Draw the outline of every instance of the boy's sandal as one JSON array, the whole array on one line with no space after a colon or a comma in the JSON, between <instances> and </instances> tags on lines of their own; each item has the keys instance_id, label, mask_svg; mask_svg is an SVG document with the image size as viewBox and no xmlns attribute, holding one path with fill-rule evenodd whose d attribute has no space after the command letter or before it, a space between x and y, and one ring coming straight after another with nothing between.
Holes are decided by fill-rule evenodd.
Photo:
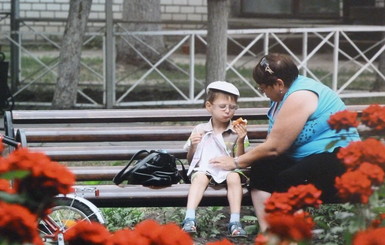
<instances>
[{"instance_id":1,"label":"boy's sandal","mask_svg":"<svg viewBox=\"0 0 385 245\"><path fill-rule=\"evenodd\" d=\"M182 225L182 230L183 230L188 233L196 233L196 224L195 219L190 218L186 218L183 222Z\"/></svg>"},{"instance_id":2,"label":"boy's sandal","mask_svg":"<svg viewBox=\"0 0 385 245\"><path fill-rule=\"evenodd\" d=\"M243 228L240 222L232 222L228 224L228 236L231 237L247 237L247 233L246 232Z\"/></svg>"}]
</instances>

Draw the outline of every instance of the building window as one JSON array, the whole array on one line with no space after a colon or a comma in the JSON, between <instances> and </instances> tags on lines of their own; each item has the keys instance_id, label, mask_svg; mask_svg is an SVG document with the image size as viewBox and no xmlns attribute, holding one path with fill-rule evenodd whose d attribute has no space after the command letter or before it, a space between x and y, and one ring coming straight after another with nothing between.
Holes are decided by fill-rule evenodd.
<instances>
[{"instance_id":1,"label":"building window","mask_svg":"<svg viewBox=\"0 0 385 245\"><path fill-rule=\"evenodd\" d=\"M291 18L336 18L340 17L342 6L342 0L274 0L242 0L241 11L243 16L264 17L275 17L279 16Z\"/></svg>"}]
</instances>

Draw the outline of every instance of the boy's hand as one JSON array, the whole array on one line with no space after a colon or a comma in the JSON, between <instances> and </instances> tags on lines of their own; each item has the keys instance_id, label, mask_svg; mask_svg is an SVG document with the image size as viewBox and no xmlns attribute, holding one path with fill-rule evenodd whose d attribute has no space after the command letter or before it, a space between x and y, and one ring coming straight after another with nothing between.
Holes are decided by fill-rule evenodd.
<instances>
[{"instance_id":1,"label":"boy's hand","mask_svg":"<svg viewBox=\"0 0 385 245\"><path fill-rule=\"evenodd\" d=\"M246 125L240 124L236 124L238 125L234 125L233 128L238 135L238 139L243 141L247 134L247 130Z\"/></svg>"},{"instance_id":2,"label":"boy's hand","mask_svg":"<svg viewBox=\"0 0 385 245\"><path fill-rule=\"evenodd\" d=\"M202 134L196 133L192 133L190 137L191 145L194 146L195 146L201 142L202 138Z\"/></svg>"}]
</instances>

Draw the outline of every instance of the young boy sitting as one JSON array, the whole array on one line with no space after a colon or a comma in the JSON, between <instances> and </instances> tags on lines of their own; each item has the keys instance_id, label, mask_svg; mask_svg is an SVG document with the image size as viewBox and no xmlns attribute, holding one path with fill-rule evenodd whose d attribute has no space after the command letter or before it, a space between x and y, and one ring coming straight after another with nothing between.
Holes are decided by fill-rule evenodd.
<instances>
[{"instance_id":1,"label":"young boy sitting","mask_svg":"<svg viewBox=\"0 0 385 245\"><path fill-rule=\"evenodd\" d=\"M245 153L245 144L248 144L246 125L242 124L233 125L231 120L238 107L237 102L239 95L239 91L233 84L222 81L217 81L208 85L207 90L207 98L204 106L211 115L209 122L200 124L195 127L184 147L188 151L187 156L190 166L187 174L191 177L191 185L189 190L187 208L185 219L183 222L183 230L190 233L196 233L196 227L195 212L209 183L219 184L226 183L227 187L227 194L230 210L230 221L228 225L228 235L234 237L247 235L240 222L240 215L242 196L242 191L241 178L238 172L230 171L226 171L210 166L209 160L217 156L231 156L236 157Z\"/></svg>"}]
</instances>

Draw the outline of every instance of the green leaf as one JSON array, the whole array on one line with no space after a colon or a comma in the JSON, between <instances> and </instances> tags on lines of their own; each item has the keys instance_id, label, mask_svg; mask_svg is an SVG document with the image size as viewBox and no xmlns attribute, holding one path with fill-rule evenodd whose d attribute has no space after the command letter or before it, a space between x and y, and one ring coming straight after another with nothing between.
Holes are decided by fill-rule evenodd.
<instances>
[{"instance_id":1,"label":"green leaf","mask_svg":"<svg viewBox=\"0 0 385 245\"><path fill-rule=\"evenodd\" d=\"M12 194L5 192L0 191L0 200L2 200L9 203L14 203L23 204L25 202L25 198L22 197L22 196L14 194Z\"/></svg>"},{"instance_id":2,"label":"green leaf","mask_svg":"<svg viewBox=\"0 0 385 245\"><path fill-rule=\"evenodd\" d=\"M10 180L15 179L20 179L25 177L29 175L30 173L30 171L24 170L13 170L15 171L11 171L1 174L0 173L0 178L2 179L6 179Z\"/></svg>"},{"instance_id":3,"label":"green leaf","mask_svg":"<svg viewBox=\"0 0 385 245\"><path fill-rule=\"evenodd\" d=\"M258 220L256 216L249 215L245 215L242 217L242 221L247 222L256 222Z\"/></svg>"},{"instance_id":4,"label":"green leaf","mask_svg":"<svg viewBox=\"0 0 385 245\"><path fill-rule=\"evenodd\" d=\"M259 230L259 225L257 224L253 224L255 225L248 225L244 226L244 228L248 235L249 234L257 234Z\"/></svg>"},{"instance_id":5,"label":"green leaf","mask_svg":"<svg viewBox=\"0 0 385 245\"><path fill-rule=\"evenodd\" d=\"M94 181L85 181L84 184L87 185L97 185L101 184L101 181L96 180Z\"/></svg>"}]
</instances>

